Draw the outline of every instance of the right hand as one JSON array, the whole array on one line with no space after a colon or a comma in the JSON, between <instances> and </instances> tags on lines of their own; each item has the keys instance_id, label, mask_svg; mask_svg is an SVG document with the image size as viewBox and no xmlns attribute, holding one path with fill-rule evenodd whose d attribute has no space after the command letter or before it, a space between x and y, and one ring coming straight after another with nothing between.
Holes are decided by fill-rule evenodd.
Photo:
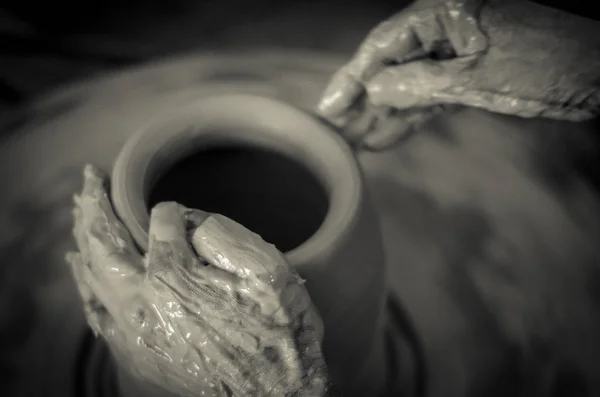
<instances>
[{"instance_id":1,"label":"right hand","mask_svg":"<svg viewBox=\"0 0 600 397\"><path fill-rule=\"evenodd\" d=\"M324 335L323 323L301 279L276 248L236 222L223 216L185 208L177 203L161 203L151 211L149 251L145 258L138 252L128 231L117 218L108 197L105 176L93 167L87 166L82 194L76 197L74 232L79 250L68 255L78 288L83 298L87 319L92 329L104 338L120 365L140 380L181 396L293 396L321 397L332 391L321 346Z\"/></svg>"},{"instance_id":2,"label":"right hand","mask_svg":"<svg viewBox=\"0 0 600 397\"><path fill-rule=\"evenodd\" d=\"M375 107L387 117L390 109L397 115L393 122L374 127L368 123L350 138L373 148L389 145L414 125L425 121L447 104L472 106L495 112L526 117L543 117L575 121L590 119L598 115L600 108L600 23L522 0L418 0L407 8L378 25L366 38L352 59L334 75L320 102L319 112L338 126L347 126L364 116L365 110Z\"/></svg>"}]
</instances>

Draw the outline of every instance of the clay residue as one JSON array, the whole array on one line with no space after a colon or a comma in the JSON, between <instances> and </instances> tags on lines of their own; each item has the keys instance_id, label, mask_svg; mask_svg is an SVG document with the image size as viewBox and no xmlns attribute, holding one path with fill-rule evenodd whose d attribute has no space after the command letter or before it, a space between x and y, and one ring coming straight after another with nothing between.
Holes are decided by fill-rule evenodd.
<instances>
[{"instance_id":1,"label":"clay residue","mask_svg":"<svg viewBox=\"0 0 600 397\"><path fill-rule=\"evenodd\" d=\"M128 232L115 216L105 190L105 179L96 169L87 166L83 191L75 200L75 234L79 251L68 255L78 287L83 298L88 321L93 330L106 340L119 365L142 384L150 384L181 396L282 396L292 392L299 396L324 396L328 389L328 375L322 352L323 324L301 279L275 247L231 219L185 208L173 202L158 204L151 213L149 250L144 258L138 253Z\"/></svg>"}]
</instances>

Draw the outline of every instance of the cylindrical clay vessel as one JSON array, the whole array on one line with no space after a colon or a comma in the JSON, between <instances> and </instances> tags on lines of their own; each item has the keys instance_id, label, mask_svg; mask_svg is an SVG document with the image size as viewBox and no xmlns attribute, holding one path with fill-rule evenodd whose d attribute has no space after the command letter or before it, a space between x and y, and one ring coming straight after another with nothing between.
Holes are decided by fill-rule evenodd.
<instances>
[{"instance_id":1,"label":"cylindrical clay vessel","mask_svg":"<svg viewBox=\"0 0 600 397\"><path fill-rule=\"evenodd\" d=\"M374 396L383 381L382 336L383 304L385 295L383 253L378 222L364 185L362 175L352 151L343 139L329 126L307 113L272 99L247 95L228 95L205 98L175 111L169 118L137 133L126 143L113 168L111 193L115 209L142 250L146 250L151 192L161 178L182 159L229 147L259 148L262 153L274 153L296 163L307 170L315 179L324 193L327 202L320 221L315 230L296 246L286 250L244 221L225 213L283 250L289 262L306 281L306 286L325 324L324 354L333 380L342 390L345 396ZM288 201L279 199L287 215L300 211L304 195L293 174L286 179L285 171L274 165L253 181L247 181L247 166L235 170L235 154L226 167L233 168L221 177L221 183L254 183L264 197L296 189L287 209ZM122 395L131 397L157 395L120 368L120 384ZM208 169L197 169L191 183L201 184L204 195L210 196L214 187L220 184L217 174L216 182L204 179ZM269 184L269 172L282 172L285 180ZM293 221L278 225L280 234L294 227ZM234 204L246 208L245 197L239 196ZM218 212L218 208L198 208L212 212Z\"/></svg>"}]
</instances>

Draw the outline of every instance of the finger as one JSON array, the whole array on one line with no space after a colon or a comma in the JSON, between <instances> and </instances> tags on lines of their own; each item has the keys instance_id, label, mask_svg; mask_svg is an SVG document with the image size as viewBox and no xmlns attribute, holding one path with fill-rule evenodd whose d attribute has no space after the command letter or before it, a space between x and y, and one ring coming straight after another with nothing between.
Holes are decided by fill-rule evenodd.
<instances>
[{"instance_id":1,"label":"finger","mask_svg":"<svg viewBox=\"0 0 600 397\"><path fill-rule=\"evenodd\" d=\"M365 106L359 111L355 113L352 118L347 118L345 125L340 129L341 133L350 144L355 147L359 146L364 137L373 129L378 119L378 110L374 107Z\"/></svg>"},{"instance_id":2,"label":"finger","mask_svg":"<svg viewBox=\"0 0 600 397\"><path fill-rule=\"evenodd\" d=\"M149 275L153 276L170 272L172 270L184 269L189 271L201 265L196 254L193 250L188 239L188 222L197 221L201 216L201 212L192 212L180 205L174 202L164 202L158 204L152 209L150 218L149 235L150 240L148 253L149 263L148 269Z\"/></svg>"},{"instance_id":3,"label":"finger","mask_svg":"<svg viewBox=\"0 0 600 397\"><path fill-rule=\"evenodd\" d=\"M110 336L114 327L114 320L108 311L93 292L91 285L95 282L95 278L91 273L86 263L82 258L81 254L74 252L69 252L66 259L70 265L76 284L81 296L86 317L89 325L96 336L101 335L105 336Z\"/></svg>"},{"instance_id":4,"label":"finger","mask_svg":"<svg viewBox=\"0 0 600 397\"><path fill-rule=\"evenodd\" d=\"M187 279L187 291L181 291L188 299L188 307L198 315L214 326L230 324L232 319L246 318L245 326L252 327L260 327L261 317L249 313L256 305L250 293L250 287L246 281L231 273L213 266L203 266L198 272L197 276ZM168 280L159 277L158 282L164 285ZM177 285L171 286L170 290L178 290Z\"/></svg>"},{"instance_id":5,"label":"finger","mask_svg":"<svg viewBox=\"0 0 600 397\"><path fill-rule=\"evenodd\" d=\"M283 266L284 269L287 265L283 256L273 245L266 242L258 235L252 232L236 222L222 215L213 214L197 228L193 235L192 244L197 253L214 266L242 278L251 278L260 275L276 275Z\"/></svg>"},{"instance_id":6,"label":"finger","mask_svg":"<svg viewBox=\"0 0 600 397\"><path fill-rule=\"evenodd\" d=\"M190 289L184 293L195 295L197 303L204 305L209 304L224 309L224 305L234 300L234 292L240 290L240 279L235 273L229 272L217 267L205 266L202 260L206 260L202 254L197 252L190 243L197 228L204 224L210 215L204 211L186 208L174 202L165 202L158 205L152 210L150 222L149 268L147 273L162 286L167 285L172 290L178 290L181 271L185 273L186 286ZM226 310L222 310L223 315L231 315ZM193 236L188 239L189 233Z\"/></svg>"},{"instance_id":7,"label":"finger","mask_svg":"<svg viewBox=\"0 0 600 397\"><path fill-rule=\"evenodd\" d=\"M89 261L89 249L87 239L83 230L83 226L82 212L79 203L80 199L79 195L74 195L74 206L72 210L73 221L74 223L73 229L73 233L77 247L79 250L82 260ZM66 259L70 262L68 254ZM71 259L75 258L71 255Z\"/></svg>"},{"instance_id":8,"label":"finger","mask_svg":"<svg viewBox=\"0 0 600 397\"><path fill-rule=\"evenodd\" d=\"M379 151L388 149L409 135L412 130L412 126L409 120L402 118L395 118L392 120L388 120L382 123L374 130L371 133L367 134L361 142L361 148L371 151Z\"/></svg>"},{"instance_id":9,"label":"finger","mask_svg":"<svg viewBox=\"0 0 600 397\"><path fill-rule=\"evenodd\" d=\"M368 99L375 105L392 107L396 109L423 108L438 105L443 103L458 104L463 104L463 99L469 79L469 72L462 61L449 61L439 62L424 60L386 68L367 83Z\"/></svg>"},{"instance_id":10,"label":"finger","mask_svg":"<svg viewBox=\"0 0 600 397\"><path fill-rule=\"evenodd\" d=\"M342 132L348 142L357 149L368 149L364 144L364 142L373 132L381 129L383 124L389 124L390 115L397 112L393 109L386 106L375 106L366 101L365 102L366 104L361 114L346 125ZM398 118L394 118L394 120L402 120Z\"/></svg>"},{"instance_id":11,"label":"finger","mask_svg":"<svg viewBox=\"0 0 600 397\"><path fill-rule=\"evenodd\" d=\"M75 282L78 289L81 297L84 303L96 298L95 297L90 286L91 280L86 280L81 268L85 266L85 262L82 258L82 254L75 252L68 252L66 256L66 260L70 265Z\"/></svg>"},{"instance_id":12,"label":"finger","mask_svg":"<svg viewBox=\"0 0 600 397\"><path fill-rule=\"evenodd\" d=\"M441 105L454 105L475 107L498 113L517 115L524 117L537 117L547 109L549 105L533 100L524 99L485 89L485 76L478 76L472 68L471 60L476 56L440 62L430 61L418 61L387 68L372 79L367 85L369 101L378 106L387 106L402 110L414 108L423 108Z\"/></svg>"},{"instance_id":13,"label":"finger","mask_svg":"<svg viewBox=\"0 0 600 397\"><path fill-rule=\"evenodd\" d=\"M140 275L143 268L141 256L135 247L133 240L127 230L114 214L105 186L106 178L100 171L89 164L84 170L84 186L81 195L76 197L75 222L75 229L77 236L78 245L89 261L93 274L97 277L99 282L108 285L116 280Z\"/></svg>"},{"instance_id":14,"label":"finger","mask_svg":"<svg viewBox=\"0 0 600 397\"><path fill-rule=\"evenodd\" d=\"M334 125L344 137L348 143L356 147L364 137L371 129L376 119L377 110L375 106L370 106L369 102L366 98L366 93L362 93L360 98L342 114L334 117L330 117L325 120Z\"/></svg>"},{"instance_id":15,"label":"finger","mask_svg":"<svg viewBox=\"0 0 600 397\"><path fill-rule=\"evenodd\" d=\"M481 29L476 19L483 1L459 1L453 0L445 2L445 10L436 18L445 33L447 39L456 55L461 57L484 52L488 46L488 42L487 37ZM430 42L436 43L435 39ZM425 36L428 34L424 32Z\"/></svg>"},{"instance_id":16,"label":"finger","mask_svg":"<svg viewBox=\"0 0 600 397\"><path fill-rule=\"evenodd\" d=\"M378 125L366 136L362 142L362 147L367 150L374 151L378 151L385 150L407 139L431 120L450 109L452 109L448 106L437 105L431 107L410 109L403 111L396 110L380 121Z\"/></svg>"},{"instance_id":17,"label":"finger","mask_svg":"<svg viewBox=\"0 0 600 397\"><path fill-rule=\"evenodd\" d=\"M375 27L367 36L350 62L336 73L325 90L317 110L326 117L334 117L347 110L363 91L363 82L368 79L385 65L390 60L402 60L419 49L420 44L410 25L410 15L406 13L399 13Z\"/></svg>"},{"instance_id":18,"label":"finger","mask_svg":"<svg viewBox=\"0 0 600 397\"><path fill-rule=\"evenodd\" d=\"M116 328L114 319L108 311L99 300L95 299L87 302L84 306L85 313L87 321L95 336L101 335L101 336L110 341L110 339L115 337L116 332Z\"/></svg>"},{"instance_id":19,"label":"finger","mask_svg":"<svg viewBox=\"0 0 600 397\"><path fill-rule=\"evenodd\" d=\"M317 110L321 115L327 118L333 118L341 116L351 106L364 90L362 83L356 78L352 74L347 67L344 67L335 73L322 95L321 99L318 105Z\"/></svg>"}]
</instances>

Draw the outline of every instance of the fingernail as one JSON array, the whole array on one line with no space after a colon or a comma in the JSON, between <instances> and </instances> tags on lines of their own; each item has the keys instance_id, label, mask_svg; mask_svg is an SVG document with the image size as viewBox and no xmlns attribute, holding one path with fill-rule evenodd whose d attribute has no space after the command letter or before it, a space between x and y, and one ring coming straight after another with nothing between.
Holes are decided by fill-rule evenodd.
<instances>
[{"instance_id":1,"label":"fingernail","mask_svg":"<svg viewBox=\"0 0 600 397\"><path fill-rule=\"evenodd\" d=\"M213 214L196 230L193 236L192 243L197 253L209 263L226 271L237 275L242 278L246 278L251 274L273 271L283 262L283 258L277 249L271 244L267 243L258 235L236 222L222 215Z\"/></svg>"}]
</instances>

